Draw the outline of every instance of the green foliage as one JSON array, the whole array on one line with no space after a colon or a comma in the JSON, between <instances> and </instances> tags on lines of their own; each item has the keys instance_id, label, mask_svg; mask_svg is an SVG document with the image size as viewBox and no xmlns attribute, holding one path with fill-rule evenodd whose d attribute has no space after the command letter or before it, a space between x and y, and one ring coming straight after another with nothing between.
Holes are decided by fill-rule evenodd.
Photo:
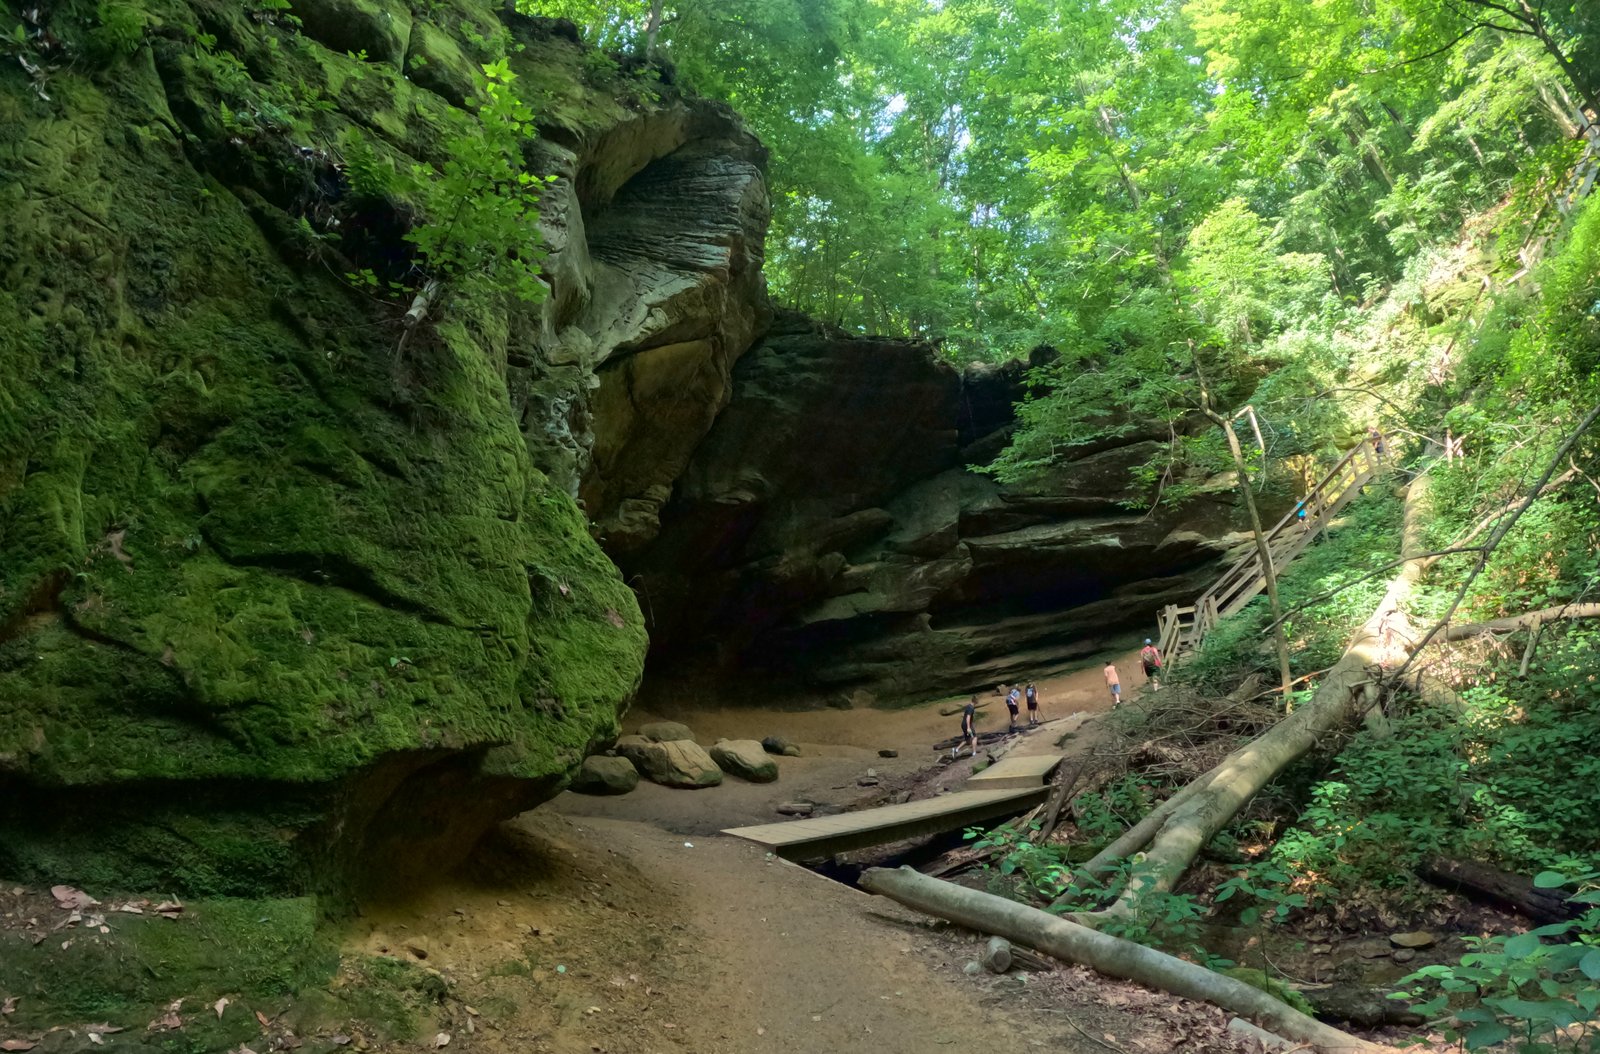
<instances>
[{"instance_id":1,"label":"green foliage","mask_svg":"<svg viewBox=\"0 0 1600 1054\"><path fill-rule=\"evenodd\" d=\"M1517 873L1556 866L1576 855L1600 861L1600 800L1592 793L1600 767L1600 691L1588 664L1600 634L1592 626L1549 631L1526 681L1513 678L1505 666L1490 666L1460 693L1467 711L1421 706L1392 717L1389 735L1360 733L1340 754L1336 771L1313 787L1311 800L1294 827L1279 840L1272 854L1276 865L1299 879L1318 901L1364 886L1408 886L1415 866L1434 853L1493 861Z\"/></svg>"},{"instance_id":2,"label":"green foliage","mask_svg":"<svg viewBox=\"0 0 1600 1054\"><path fill-rule=\"evenodd\" d=\"M320 931L316 903L308 899L288 900L205 900L189 903L179 920L107 912L108 935L81 927L36 945L15 931L0 936L0 989L18 998L15 1016L7 1018L7 1025L41 1030L71 1022L104 1021L140 1032L171 1001L182 998L197 1011L185 1016L203 1049L228 1049L259 1035L259 1027L246 1005L275 1013L291 998L330 979L338 958L328 935ZM244 1004L218 1021L209 1011L209 1005L222 995Z\"/></svg>"},{"instance_id":3,"label":"green foliage","mask_svg":"<svg viewBox=\"0 0 1600 1054\"><path fill-rule=\"evenodd\" d=\"M1285 887L1291 880L1290 876L1269 862L1249 866L1235 873L1216 887L1213 903L1221 904L1239 895L1259 903L1251 903L1242 908L1239 918L1242 925L1251 926L1264 917L1273 922L1284 922L1295 909L1304 908L1309 903L1303 894L1285 891Z\"/></svg>"},{"instance_id":4,"label":"green foliage","mask_svg":"<svg viewBox=\"0 0 1600 1054\"><path fill-rule=\"evenodd\" d=\"M380 156L359 128L353 127L347 131L342 147L345 175L351 188L358 197L375 201L385 200L399 188L399 177L391 161Z\"/></svg>"},{"instance_id":5,"label":"green foliage","mask_svg":"<svg viewBox=\"0 0 1600 1054\"><path fill-rule=\"evenodd\" d=\"M101 0L96 9L97 26L90 33L90 48L106 62L134 53L143 42L147 21L146 13L137 5L126 0Z\"/></svg>"},{"instance_id":6,"label":"green foliage","mask_svg":"<svg viewBox=\"0 0 1600 1054\"><path fill-rule=\"evenodd\" d=\"M1383 593L1389 576L1379 570L1398 555L1403 502L1371 485L1366 495L1346 507L1339 525L1305 550L1280 578L1279 587L1287 617L1293 671L1300 675L1329 667L1343 651L1352 627L1364 620ZM1271 617L1265 597L1259 597L1207 636L1200 651L1168 675L1210 693L1226 694L1252 671L1275 672L1270 654L1261 649Z\"/></svg>"},{"instance_id":7,"label":"green foliage","mask_svg":"<svg viewBox=\"0 0 1600 1054\"><path fill-rule=\"evenodd\" d=\"M406 234L428 276L448 283L468 299L505 295L528 304L544 299L548 290L540 275L540 262L545 254L539 243L537 200L541 178L524 170L522 146L533 134L533 114L514 87L516 76L504 59L483 66L489 84L474 126L446 141L446 160L438 170L418 165L412 171L412 191L426 219ZM370 188L385 177L370 162L361 174Z\"/></svg>"},{"instance_id":8,"label":"green foliage","mask_svg":"<svg viewBox=\"0 0 1600 1054\"><path fill-rule=\"evenodd\" d=\"M1067 886L1072 878L1072 871L1059 846L1035 843L1034 837L1041 825L1036 822L1024 829L1009 823L984 831L977 828L968 828L963 835L974 850L997 850L1000 858L994 869L1000 876L1014 879L1025 899L1050 900Z\"/></svg>"},{"instance_id":9,"label":"green foliage","mask_svg":"<svg viewBox=\"0 0 1600 1054\"><path fill-rule=\"evenodd\" d=\"M1431 1018L1449 1009L1454 1023L1450 1038L1459 1038L1468 1050L1477 1050L1511 1041L1514 1049L1525 1054L1594 1049L1593 1039L1587 1034L1600 1016L1600 908L1591 907L1577 920L1546 925L1514 936L1466 937L1471 949L1455 964L1428 965L1402 979L1401 984L1413 986L1393 994L1391 998L1424 1000L1413 1010ZM1580 887L1571 899L1586 906L1600 903L1600 890L1593 884L1600 871L1568 868L1564 872L1546 871L1537 876L1535 884L1546 889L1572 884ZM1562 1031L1580 1024L1589 1025L1569 1045L1563 1044Z\"/></svg>"}]
</instances>

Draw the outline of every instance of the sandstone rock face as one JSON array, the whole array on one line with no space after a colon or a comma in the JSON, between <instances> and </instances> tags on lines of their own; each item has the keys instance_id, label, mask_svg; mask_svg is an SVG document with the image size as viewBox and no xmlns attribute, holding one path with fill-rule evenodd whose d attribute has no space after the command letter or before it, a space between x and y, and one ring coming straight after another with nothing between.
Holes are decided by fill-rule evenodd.
<instances>
[{"instance_id":1,"label":"sandstone rock face","mask_svg":"<svg viewBox=\"0 0 1600 1054\"><path fill-rule=\"evenodd\" d=\"M764 749L761 742L754 740L734 740L720 739L709 751L711 758L723 772L752 782L765 783L777 780L779 775L778 765Z\"/></svg>"},{"instance_id":2,"label":"sandstone rock face","mask_svg":"<svg viewBox=\"0 0 1600 1054\"><path fill-rule=\"evenodd\" d=\"M615 795L628 793L638 785L639 775L631 761L625 757L611 757L603 755L594 755L585 759L573 779L570 789L576 792L597 795Z\"/></svg>"},{"instance_id":3,"label":"sandstone rock face","mask_svg":"<svg viewBox=\"0 0 1600 1054\"><path fill-rule=\"evenodd\" d=\"M63 53L48 107L29 97L18 72L0 102L0 550L0 874L80 885L245 896L339 890L446 868L492 823L556 794L587 753L611 738L641 676L646 637L636 601L588 533L588 518L637 519L726 399L728 370L765 320L759 268L766 214L762 148L725 107L686 98L655 78L602 70L561 24L522 19L489 0L292 0L303 30L252 5L169 2L136 52L95 70L85 47L94 5L42 5ZM385 304L340 277L366 267L395 280L409 274L408 205L351 183L352 136L370 147L380 169L442 164L455 138L477 134L481 66L505 53L537 111L541 137L524 151L531 168L554 178L539 201L547 300L447 297L397 355L404 297ZM617 402L631 413L597 453L588 511L572 500L591 459L593 405ZM658 435L664 401L701 372L700 404ZM642 445L659 456L635 473L632 451Z\"/></svg>"},{"instance_id":4,"label":"sandstone rock face","mask_svg":"<svg viewBox=\"0 0 1600 1054\"><path fill-rule=\"evenodd\" d=\"M986 687L1017 674L1041 675L1094 652L1118 634L1151 625L1160 604L1187 601L1204 584L1217 554L1238 541L1232 495L1220 481L1216 493L1175 510L1129 511L1121 503L1138 497L1128 471L1154 452L1159 437L1141 436L1087 450L1039 488L1012 488L966 470L1001 449L1023 390L1023 364L958 371L921 343L851 338L788 315L735 367L733 398L696 450L660 512L660 533L646 545L601 537L652 610L652 660L663 675L689 670L753 678L752 700L793 693L891 701Z\"/></svg>"},{"instance_id":5,"label":"sandstone rock face","mask_svg":"<svg viewBox=\"0 0 1600 1054\"><path fill-rule=\"evenodd\" d=\"M617 741L616 749L620 755L632 763L644 777L663 786L694 789L720 785L723 774L706 750L688 739L658 742L639 736L625 736Z\"/></svg>"}]
</instances>

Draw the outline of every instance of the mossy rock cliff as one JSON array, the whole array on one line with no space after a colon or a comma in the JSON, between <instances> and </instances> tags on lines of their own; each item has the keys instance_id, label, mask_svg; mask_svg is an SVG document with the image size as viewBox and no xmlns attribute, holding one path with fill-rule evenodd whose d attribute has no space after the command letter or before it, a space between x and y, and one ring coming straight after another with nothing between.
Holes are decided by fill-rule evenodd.
<instances>
[{"instance_id":1,"label":"mossy rock cliff","mask_svg":"<svg viewBox=\"0 0 1600 1054\"><path fill-rule=\"evenodd\" d=\"M232 0L121 0L57 5L50 24L22 24L34 77L14 60L0 66L0 666L0 876L228 896L327 891L446 865L492 822L554 794L593 746L611 738L641 675L646 640L638 607L572 498L586 445L583 408L594 365L619 345L648 346L649 331L579 329L597 281L580 219L660 158L713 141L742 149L740 195L762 194L759 148L730 115L678 98L584 50L558 25L516 18L484 3L356 0L237 4ZM538 113L543 137L526 145L529 167L559 177L545 196L548 300L455 302L396 355L406 293L375 300L347 271L404 280L406 204L353 195L337 146L355 129L395 166L438 165L450 136L475 120L460 98L496 57L508 55ZM758 246L766 213L753 209L749 225Z\"/></svg>"}]
</instances>

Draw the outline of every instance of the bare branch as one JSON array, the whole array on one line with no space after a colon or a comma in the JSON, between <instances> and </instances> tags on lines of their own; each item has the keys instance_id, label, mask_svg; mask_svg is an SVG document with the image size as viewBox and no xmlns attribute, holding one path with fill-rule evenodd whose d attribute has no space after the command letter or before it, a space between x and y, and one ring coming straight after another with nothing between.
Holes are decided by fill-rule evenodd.
<instances>
[{"instance_id":1,"label":"bare branch","mask_svg":"<svg viewBox=\"0 0 1600 1054\"><path fill-rule=\"evenodd\" d=\"M1600 416L1600 404L1597 404L1564 440L1537 483L1515 510L1503 518L1480 549L1479 560L1462 583L1442 618L1431 627L1416 646L1396 676L1402 676L1418 655L1448 623L1466 596L1471 586L1486 567L1494 551L1516 523L1549 484L1557 468Z\"/></svg>"}]
</instances>

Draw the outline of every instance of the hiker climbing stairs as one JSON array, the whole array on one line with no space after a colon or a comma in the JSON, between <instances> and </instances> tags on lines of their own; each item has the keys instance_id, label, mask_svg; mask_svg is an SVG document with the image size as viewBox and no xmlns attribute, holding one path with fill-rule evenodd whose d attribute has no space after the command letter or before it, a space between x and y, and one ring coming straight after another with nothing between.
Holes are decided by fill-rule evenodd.
<instances>
[{"instance_id":1,"label":"hiker climbing stairs","mask_svg":"<svg viewBox=\"0 0 1600 1054\"><path fill-rule=\"evenodd\" d=\"M1280 574L1330 524L1333 519L1381 469L1381 439L1376 446L1369 436L1352 449L1265 535L1273 571ZM1159 647L1168 667L1198 648L1209 631L1240 610L1265 588L1266 578L1257 547L1252 545L1249 552L1234 562L1192 606L1167 605L1159 614Z\"/></svg>"}]
</instances>

